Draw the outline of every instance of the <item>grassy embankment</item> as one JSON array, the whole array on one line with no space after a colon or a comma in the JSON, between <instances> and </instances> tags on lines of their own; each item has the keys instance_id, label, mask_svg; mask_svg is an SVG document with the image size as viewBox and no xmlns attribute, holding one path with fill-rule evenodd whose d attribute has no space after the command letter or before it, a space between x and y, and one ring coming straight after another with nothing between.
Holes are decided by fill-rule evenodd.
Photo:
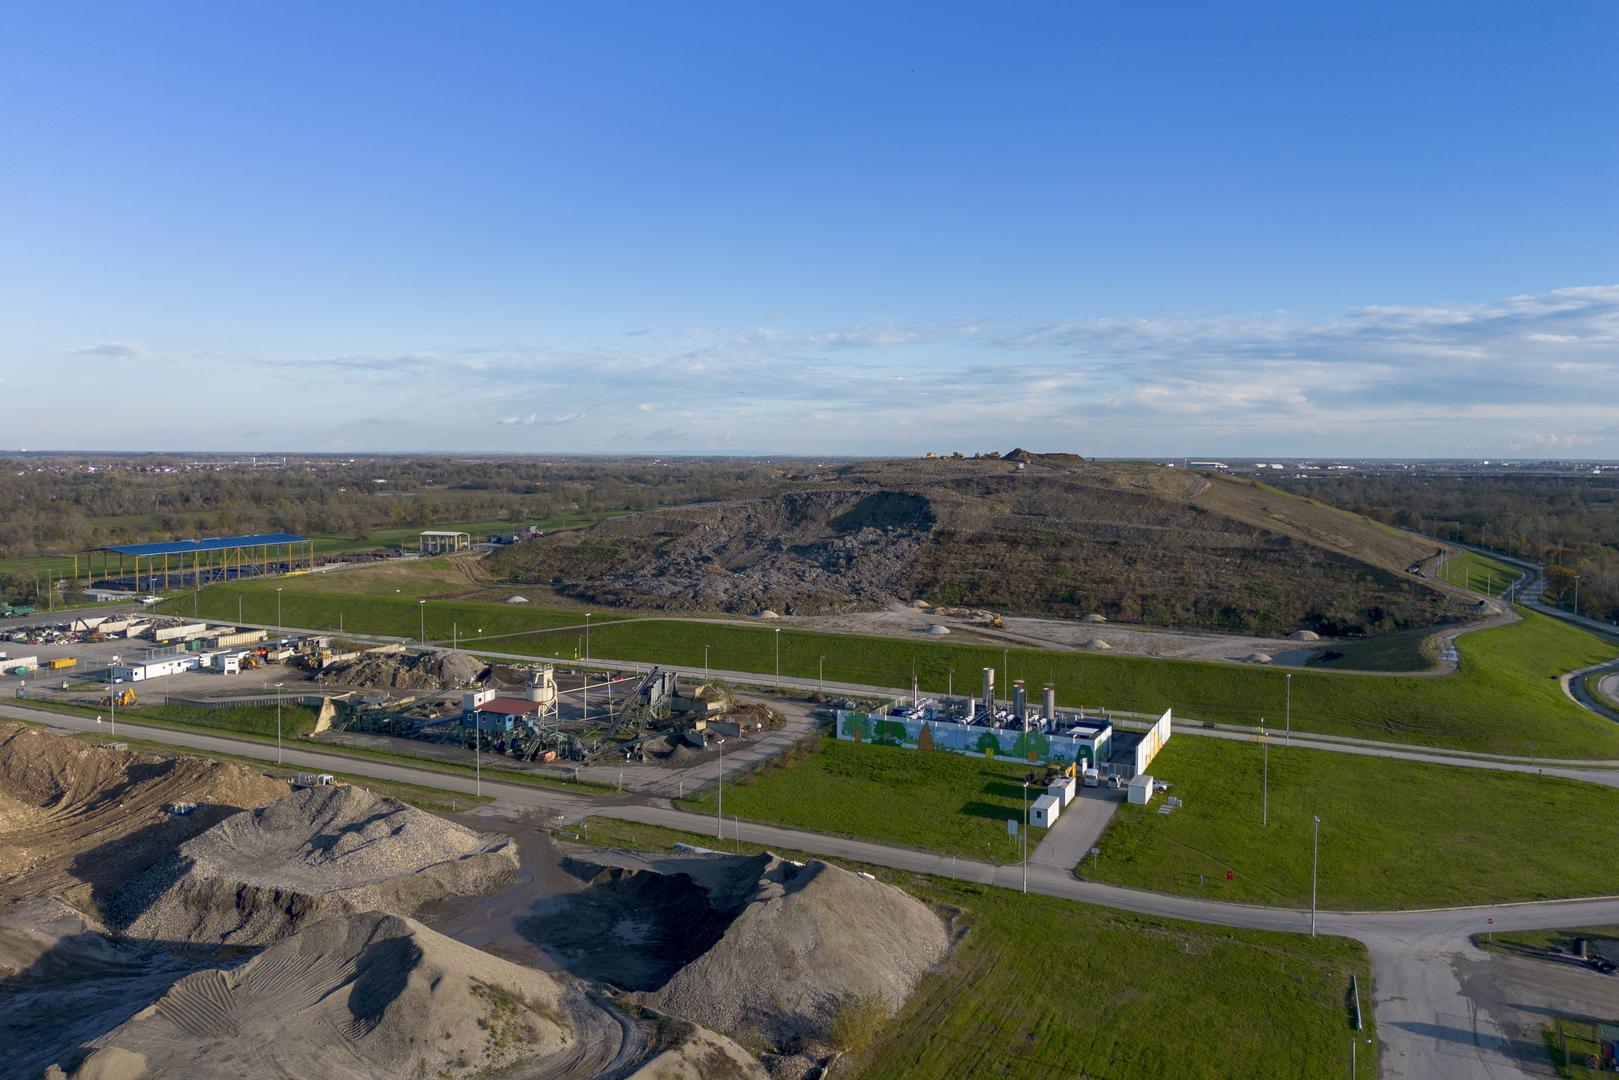
<instances>
[{"instance_id":1,"label":"grassy embankment","mask_svg":"<svg viewBox=\"0 0 1619 1080\"><path fill-rule=\"evenodd\" d=\"M1032 768L1025 763L946 753L926 754L895 747L857 745L826 739L820 751L793 762L791 756L724 791L724 812L728 816L934 851L997 863L1014 862L1022 856L1021 840L1010 836L1007 822L1023 820L1024 790L1020 779ZM685 809L713 814L717 806L713 790L679 804ZM1046 830L1034 829L1030 838L1031 851ZM1030 801L1044 790L1033 789Z\"/></svg>"},{"instance_id":2,"label":"grassy embankment","mask_svg":"<svg viewBox=\"0 0 1619 1080\"><path fill-rule=\"evenodd\" d=\"M1147 807L1123 805L1100 840L1101 860L1084 862L1079 873L1089 879L1156 891L1267 905L1307 907L1310 902L1313 816L1320 816L1319 904L1328 909L1413 908L1603 895L1613 891L1611 862L1595 855L1619 843L1619 790L1560 778L1357 756L1285 746L1273 736L1269 748L1268 825L1261 826L1264 753L1259 743L1182 736L1171 741L1151 766L1153 776L1170 781L1184 806L1160 815L1161 799Z\"/></svg>"},{"instance_id":3,"label":"grassy embankment","mask_svg":"<svg viewBox=\"0 0 1619 1080\"><path fill-rule=\"evenodd\" d=\"M119 721L175 730L222 732L272 748L275 742L276 711L274 705L211 709L164 705L141 705L116 711ZM477 771L473 765L381 749L320 743L298 742L295 748L357 759L402 764L422 770L471 778ZM558 789L593 795L615 790L614 785L503 768L495 764L483 764L480 774L484 780ZM300 706L282 705L282 736L284 745L291 748L298 736L313 730L316 713ZM80 715L97 715L108 719L105 737L111 738L111 709L35 698L23 703L30 708ZM500 760L491 755L485 757L491 762Z\"/></svg>"},{"instance_id":4,"label":"grassy embankment","mask_svg":"<svg viewBox=\"0 0 1619 1080\"><path fill-rule=\"evenodd\" d=\"M762 626L625 616L605 611L593 617L592 656L658 662L688 671L701 670L706 644L713 670L775 671L775 638L779 636L783 675L814 678L822 656L828 681L907 687L914 669L925 692L943 692L951 678L957 691L974 688L981 666L997 667L999 686L1021 677L1033 685L1053 681L1061 704L1156 714L1172 707L1178 716L1204 721L1250 725L1281 720L1284 710L1284 670L1252 666L984 646L817 632ZM1616 647L1589 633L1527 610L1522 622L1459 637L1462 668L1452 676L1418 678L1294 669L1292 681L1293 726L1296 730L1522 756L1532 740L1544 757L1619 758L1619 725L1582 709L1563 694L1556 675L1614 658ZM424 609L429 639L449 641L453 627L482 630L483 649L528 655L574 655L583 641L580 612L537 606L429 600ZM341 612L345 629L362 633L417 636L418 600L401 594L350 597L321 591L305 579L290 579L283 594L284 624L335 629ZM199 610L208 618L235 619L239 595L247 621L274 621L275 591L267 582L203 589ZM190 602L180 601L174 613L190 614Z\"/></svg>"},{"instance_id":5,"label":"grassy embankment","mask_svg":"<svg viewBox=\"0 0 1619 1080\"><path fill-rule=\"evenodd\" d=\"M1448 583L1492 595L1498 595L1521 576L1521 571L1515 567L1485 555L1468 550L1456 549L1444 562L1439 569L1438 576Z\"/></svg>"},{"instance_id":6,"label":"grassy embankment","mask_svg":"<svg viewBox=\"0 0 1619 1080\"><path fill-rule=\"evenodd\" d=\"M1171 1076L1187 1078L1339 1078L1346 1073L1350 1030L1346 1001L1350 974L1359 977L1363 1005L1371 1000L1369 960L1362 946L1344 939L1237 930L1141 917L1047 897L851 864L912 893L958 921L965 932L948 960L925 979L904 1009L853 1055L854 1076L916 1080L987 1076L1032 1080L1061 1075L1133 1080ZM666 850L675 843L712 844L710 837L592 817L579 835L585 843ZM1361 1047L1358 1077L1377 1076L1375 1044ZM1375 1038L1370 1008L1363 1038ZM744 853L762 849L742 843Z\"/></svg>"}]
</instances>

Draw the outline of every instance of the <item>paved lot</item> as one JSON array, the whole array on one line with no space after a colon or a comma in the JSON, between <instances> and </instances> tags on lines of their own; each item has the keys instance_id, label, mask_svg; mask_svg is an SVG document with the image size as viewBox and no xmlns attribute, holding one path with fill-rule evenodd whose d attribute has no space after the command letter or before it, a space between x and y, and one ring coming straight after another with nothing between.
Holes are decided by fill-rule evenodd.
<instances>
[{"instance_id":1,"label":"paved lot","mask_svg":"<svg viewBox=\"0 0 1619 1080\"><path fill-rule=\"evenodd\" d=\"M1089 788L1081 787L1079 797L1062 810L1056 822L1030 857L1031 864L1071 871L1087 856L1126 797L1126 791L1103 787Z\"/></svg>"}]
</instances>

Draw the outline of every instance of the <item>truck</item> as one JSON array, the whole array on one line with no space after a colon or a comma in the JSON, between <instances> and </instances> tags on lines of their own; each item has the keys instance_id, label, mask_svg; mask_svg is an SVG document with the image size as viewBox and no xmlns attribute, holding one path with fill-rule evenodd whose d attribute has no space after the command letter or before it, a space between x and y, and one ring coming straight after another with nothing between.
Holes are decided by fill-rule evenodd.
<instances>
[{"instance_id":1,"label":"truck","mask_svg":"<svg viewBox=\"0 0 1619 1080\"><path fill-rule=\"evenodd\" d=\"M1086 767L1083 773L1083 784L1087 787L1096 787L1100 786L1100 777L1099 770L1094 767Z\"/></svg>"},{"instance_id":2,"label":"truck","mask_svg":"<svg viewBox=\"0 0 1619 1080\"><path fill-rule=\"evenodd\" d=\"M27 605L6 605L0 608L0 617L6 618L21 617L32 615L35 609L31 606Z\"/></svg>"}]
</instances>

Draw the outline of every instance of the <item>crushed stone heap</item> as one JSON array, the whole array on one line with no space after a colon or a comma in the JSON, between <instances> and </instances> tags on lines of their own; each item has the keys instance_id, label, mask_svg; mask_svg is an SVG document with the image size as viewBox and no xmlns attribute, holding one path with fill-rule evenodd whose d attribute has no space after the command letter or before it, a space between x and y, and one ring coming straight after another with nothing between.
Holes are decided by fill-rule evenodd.
<instances>
[{"instance_id":1,"label":"crushed stone heap","mask_svg":"<svg viewBox=\"0 0 1619 1080\"><path fill-rule=\"evenodd\" d=\"M254 811L235 814L182 845L175 854L148 869L117 894L110 915L131 936L162 940L248 945L272 943L309 923L330 916L370 910L410 914L424 904L447 896L479 894L510 878L520 864L517 846L506 836L482 834L358 787L308 788Z\"/></svg>"}]
</instances>

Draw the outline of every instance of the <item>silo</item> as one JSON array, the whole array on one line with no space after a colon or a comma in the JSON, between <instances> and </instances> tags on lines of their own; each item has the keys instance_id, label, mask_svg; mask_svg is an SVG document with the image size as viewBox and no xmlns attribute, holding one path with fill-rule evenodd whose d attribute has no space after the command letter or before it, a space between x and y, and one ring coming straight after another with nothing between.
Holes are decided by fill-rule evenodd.
<instances>
[{"instance_id":1,"label":"silo","mask_svg":"<svg viewBox=\"0 0 1619 1080\"><path fill-rule=\"evenodd\" d=\"M986 714L993 714L994 708L995 668L991 667L983 667L983 685L982 698Z\"/></svg>"},{"instance_id":2,"label":"silo","mask_svg":"<svg viewBox=\"0 0 1619 1080\"><path fill-rule=\"evenodd\" d=\"M1012 705L1014 718L1020 722L1026 719L1027 709L1027 694L1025 685L1022 679L1012 681Z\"/></svg>"},{"instance_id":3,"label":"silo","mask_svg":"<svg viewBox=\"0 0 1619 1080\"><path fill-rule=\"evenodd\" d=\"M1042 718L1049 722L1054 720L1056 711L1054 686L1048 682L1043 688Z\"/></svg>"}]
</instances>

